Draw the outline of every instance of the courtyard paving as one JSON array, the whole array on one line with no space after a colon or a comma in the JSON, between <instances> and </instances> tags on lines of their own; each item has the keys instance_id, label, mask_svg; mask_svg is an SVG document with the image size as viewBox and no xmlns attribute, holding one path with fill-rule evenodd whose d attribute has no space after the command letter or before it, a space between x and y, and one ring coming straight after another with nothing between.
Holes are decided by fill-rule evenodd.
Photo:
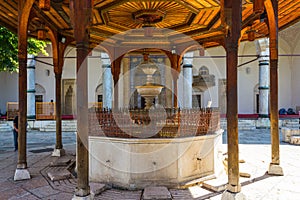
<instances>
[{"instance_id":1,"label":"courtyard paving","mask_svg":"<svg viewBox=\"0 0 300 200\"><path fill-rule=\"evenodd\" d=\"M51 157L51 153L55 143L55 132L49 132L29 131L27 136L28 148L27 156L28 160L28 169L32 177L30 180L13 182L13 178L17 162L17 152L13 152L13 140L11 132L1 132L0 135L0 199L52 199L63 200L72 198L76 184L76 178L59 181L52 181L47 177L47 173L50 169L50 164L54 162L56 158ZM258 129L250 131L241 131L239 136L240 142L240 159L246 162L240 164L240 171L251 174L251 178L241 178L242 188L242 192L248 199L255 200L259 199L266 200L280 199L285 200L295 200L300 199L300 146L290 145L282 142L280 146L281 163L285 176L271 176L266 173L271 157L271 151L269 129ZM200 184L183 189L169 189L173 200L204 199L218 200L221 199L222 192L215 192L205 189ZM95 199L108 200L128 200L141 199L143 195L143 190L130 191L107 187L107 189L100 194L95 196ZM75 145L76 137L74 132L63 132L63 139L64 147L70 159L75 159ZM226 153L226 144L223 144L223 152ZM223 138L224 143L226 143L226 131Z\"/></svg>"}]
</instances>

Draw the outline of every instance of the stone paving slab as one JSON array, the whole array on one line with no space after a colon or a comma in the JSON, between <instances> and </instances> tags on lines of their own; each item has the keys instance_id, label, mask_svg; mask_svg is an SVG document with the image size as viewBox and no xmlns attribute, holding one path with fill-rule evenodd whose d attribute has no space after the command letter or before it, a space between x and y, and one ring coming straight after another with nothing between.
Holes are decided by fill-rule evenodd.
<instances>
[{"instance_id":1,"label":"stone paving slab","mask_svg":"<svg viewBox=\"0 0 300 200\"><path fill-rule=\"evenodd\" d=\"M90 183L90 189L91 193L95 196L100 194L106 190L107 188L105 184L97 183L92 183L94 182Z\"/></svg>"},{"instance_id":2,"label":"stone paving slab","mask_svg":"<svg viewBox=\"0 0 300 200\"><path fill-rule=\"evenodd\" d=\"M51 186L47 185L48 186L44 186L40 187L30 190L29 191L36 196L40 198L44 198L49 196L54 195L59 193L59 191L53 189Z\"/></svg>"},{"instance_id":3,"label":"stone paving slab","mask_svg":"<svg viewBox=\"0 0 300 200\"><path fill-rule=\"evenodd\" d=\"M124 190L110 189L105 191L99 195L95 197L95 200L140 200L141 198L142 192L141 190L135 191L128 191Z\"/></svg>"},{"instance_id":4,"label":"stone paving slab","mask_svg":"<svg viewBox=\"0 0 300 200\"><path fill-rule=\"evenodd\" d=\"M159 200L168 200L172 199L171 195L169 191L166 187L146 187L144 190L142 198L144 200L154 200L152 199Z\"/></svg>"},{"instance_id":5,"label":"stone paving slab","mask_svg":"<svg viewBox=\"0 0 300 200\"><path fill-rule=\"evenodd\" d=\"M271 158L271 146L267 142L267 136L260 137L261 133L256 131L250 132L241 136L241 141L246 141L248 137L244 137L251 134L250 141L263 140L260 145L255 144L249 145L240 145L240 158L242 158L247 162L240 165L241 171L251 174L251 179L240 179L242 184L242 191L246 196L248 200L258 200L256 199L271 200L275 199L284 200L293 200L300 199L300 192L299 188L300 182L300 147L295 145L290 145L285 143L281 143L280 148L280 162L284 172L285 176L271 176L265 174L268 169ZM47 173L50 169L49 165L53 158L51 158L51 152L39 153L28 153L27 157L28 165L28 169L32 176L31 180L13 182L13 175L16 169L17 159L17 152L13 152L13 148L8 151L5 147L3 152L0 153L0 169L2 173L0 175L0 200L11 199L28 199L32 200L39 199L55 199L59 200L71 199L74 194L74 190L76 186L76 179L74 178L61 181L51 181L47 177ZM198 185L183 190L173 189L169 190L172 196L173 200L205 199L216 200L221 200L222 193L214 192L205 189ZM137 191L127 191L115 189L109 189L96 196L95 199L108 200L140 200L143 194L141 190ZM72 153L74 157L75 145L65 145L67 153ZM223 145L223 152L226 152L226 145ZM256 139L252 135L257 135ZM0 140L2 140L1 134Z\"/></svg>"},{"instance_id":6,"label":"stone paving slab","mask_svg":"<svg viewBox=\"0 0 300 200\"><path fill-rule=\"evenodd\" d=\"M53 167L63 166L67 166L71 163L71 159L69 157L65 156L61 157L60 157L56 160L50 163L50 166Z\"/></svg>"},{"instance_id":7,"label":"stone paving slab","mask_svg":"<svg viewBox=\"0 0 300 200\"><path fill-rule=\"evenodd\" d=\"M15 184L14 185L22 188L26 190L30 190L40 187L44 186L48 186L49 185L45 178L40 176L36 177L32 177L34 178L28 180L15 183L11 183L11 184Z\"/></svg>"},{"instance_id":8,"label":"stone paving slab","mask_svg":"<svg viewBox=\"0 0 300 200\"><path fill-rule=\"evenodd\" d=\"M55 181L67 179L71 178L72 176L70 172L68 170L64 169L65 170L57 171L52 171L47 173L47 174L51 181Z\"/></svg>"}]
</instances>

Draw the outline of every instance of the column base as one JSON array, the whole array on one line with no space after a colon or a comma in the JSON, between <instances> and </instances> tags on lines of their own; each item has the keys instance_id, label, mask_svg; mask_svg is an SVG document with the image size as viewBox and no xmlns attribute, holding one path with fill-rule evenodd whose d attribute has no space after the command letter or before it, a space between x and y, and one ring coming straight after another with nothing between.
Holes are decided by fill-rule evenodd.
<instances>
[{"instance_id":1,"label":"column base","mask_svg":"<svg viewBox=\"0 0 300 200\"><path fill-rule=\"evenodd\" d=\"M74 195L72 199L73 200L93 200L94 198L94 196L90 194L87 196L82 197Z\"/></svg>"},{"instance_id":2,"label":"column base","mask_svg":"<svg viewBox=\"0 0 300 200\"><path fill-rule=\"evenodd\" d=\"M260 116L256 122L256 128L261 129L266 128L270 128L270 122L269 118L262 118Z\"/></svg>"},{"instance_id":3,"label":"column base","mask_svg":"<svg viewBox=\"0 0 300 200\"><path fill-rule=\"evenodd\" d=\"M241 192L235 193L233 193L227 190L225 190L222 195L222 196L221 200L246 200L246 196L242 193Z\"/></svg>"},{"instance_id":4,"label":"column base","mask_svg":"<svg viewBox=\"0 0 300 200\"><path fill-rule=\"evenodd\" d=\"M63 149L54 149L53 153L52 151L52 156L55 157L60 157L65 155L65 150Z\"/></svg>"},{"instance_id":5,"label":"column base","mask_svg":"<svg viewBox=\"0 0 300 200\"><path fill-rule=\"evenodd\" d=\"M36 115L27 115L27 120L35 120L36 119Z\"/></svg>"},{"instance_id":6,"label":"column base","mask_svg":"<svg viewBox=\"0 0 300 200\"><path fill-rule=\"evenodd\" d=\"M268 174L271 175L283 176L284 174L281 166L276 164L272 164L272 162L269 167Z\"/></svg>"},{"instance_id":7,"label":"column base","mask_svg":"<svg viewBox=\"0 0 300 200\"><path fill-rule=\"evenodd\" d=\"M236 186L229 184L227 184L226 189L228 191L234 193L239 193L241 190L241 184L240 184Z\"/></svg>"},{"instance_id":8,"label":"column base","mask_svg":"<svg viewBox=\"0 0 300 200\"><path fill-rule=\"evenodd\" d=\"M16 169L14 177L14 181L25 180L27 180L31 178L30 175L29 171L26 169Z\"/></svg>"}]
</instances>

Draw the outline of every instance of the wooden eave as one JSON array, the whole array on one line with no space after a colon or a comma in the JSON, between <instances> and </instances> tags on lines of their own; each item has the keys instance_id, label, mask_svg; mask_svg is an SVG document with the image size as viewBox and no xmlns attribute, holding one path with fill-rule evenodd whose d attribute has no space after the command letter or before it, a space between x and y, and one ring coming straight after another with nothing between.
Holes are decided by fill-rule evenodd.
<instances>
[{"instance_id":1,"label":"wooden eave","mask_svg":"<svg viewBox=\"0 0 300 200\"><path fill-rule=\"evenodd\" d=\"M92 23L90 27L90 37L91 47L110 39L111 45L115 44L130 45L130 41L126 40L132 36L123 36L132 29L139 29L144 25L133 19L132 14L140 10L146 9L161 10L166 14L162 21L151 25L162 29L169 29L188 36L207 48L219 44L219 38L225 35L224 23L222 25L220 11L221 9L219 0L94 0ZM37 0L33 7L33 11L40 22L44 23L50 28L58 32L64 36L73 37L74 32L70 20L70 15L69 0L62 0L60 1L51 1L51 6L50 11L44 11L39 8ZM269 36L268 29L264 20L260 20L261 15L253 13L253 5L251 0L243 0L242 24L242 28L248 30L255 29L257 38ZM300 20L300 0L279 0L278 5L278 18L279 30L283 29ZM15 32L17 31L18 19L18 0L0 0L0 25L4 26ZM145 37L142 30L135 36L134 47L138 42L141 46L149 44L153 39ZM170 45L179 44L186 41L182 40L173 41L174 37L168 35L169 41L165 39L155 41L164 45L169 42ZM31 21L29 28L30 36L35 37L38 27L40 23ZM245 30L245 34L242 37L242 41L249 40ZM121 37L110 38L120 33ZM113 41L116 39L120 41Z\"/></svg>"}]
</instances>

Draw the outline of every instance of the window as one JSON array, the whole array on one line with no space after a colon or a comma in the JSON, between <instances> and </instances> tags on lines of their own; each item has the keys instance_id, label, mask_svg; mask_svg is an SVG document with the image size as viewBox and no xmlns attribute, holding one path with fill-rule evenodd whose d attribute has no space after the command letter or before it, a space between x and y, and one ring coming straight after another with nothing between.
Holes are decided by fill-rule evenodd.
<instances>
[{"instance_id":1,"label":"window","mask_svg":"<svg viewBox=\"0 0 300 200\"><path fill-rule=\"evenodd\" d=\"M209 75L209 71L207 67L206 66L202 66L199 70L199 75L202 75L200 76L205 75Z\"/></svg>"}]
</instances>

